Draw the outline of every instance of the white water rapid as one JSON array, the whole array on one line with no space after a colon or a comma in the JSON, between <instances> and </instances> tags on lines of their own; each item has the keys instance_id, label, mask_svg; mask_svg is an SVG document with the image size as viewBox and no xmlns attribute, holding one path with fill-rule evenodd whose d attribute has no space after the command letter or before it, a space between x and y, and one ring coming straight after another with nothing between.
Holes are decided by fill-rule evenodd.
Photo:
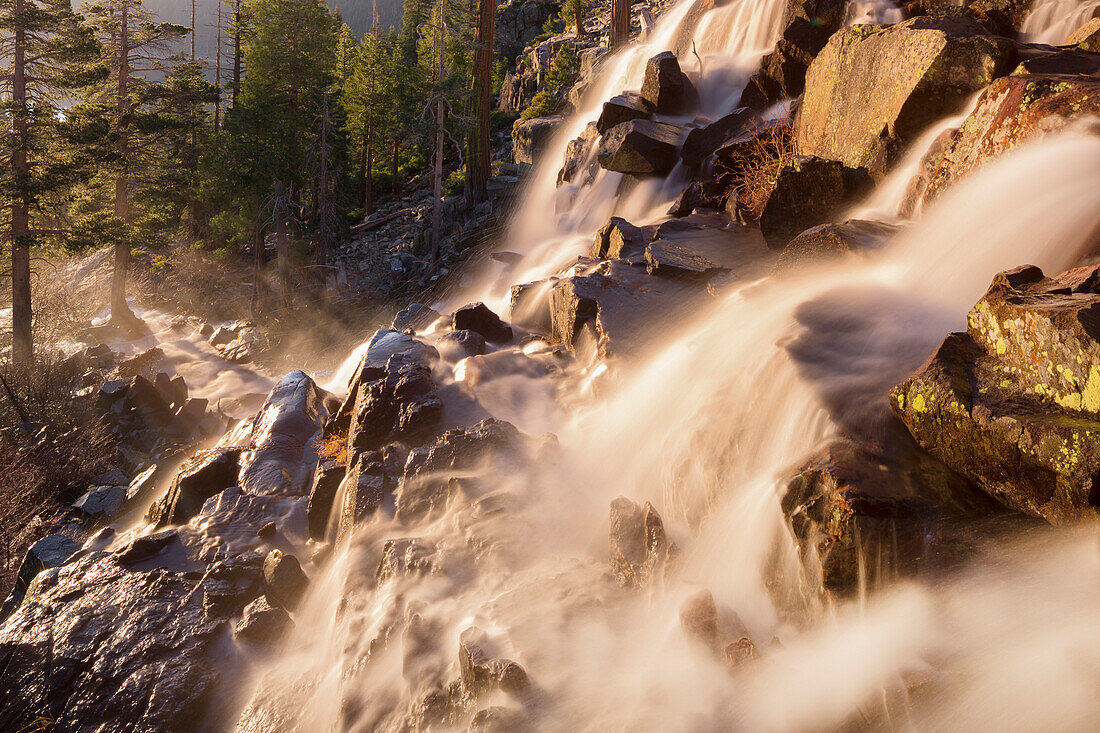
<instances>
[{"instance_id":1,"label":"white water rapid","mask_svg":"<svg viewBox=\"0 0 1100 733\"><path fill-rule=\"evenodd\" d=\"M496 398L525 433L554 432L559 440L481 487L476 501L452 503L442 515L409 527L383 515L365 524L315 578L291 640L242 688L243 730L264 730L291 717L299 731L400 730L458 671L459 635L473 626L484 632L494 655L521 663L531 680L529 724L546 731L805 731L846 729L1011 731L1088 730L1100 715L1100 554L1095 527L1040 532L996 545L951 577L903 582L827 608L804 588L800 559L778 504L784 479L849 420L872 432L887 412L886 390L914 371L947 332L965 327L965 314L1002 269L1030 262L1054 273L1075 263L1100 222L1100 139L1069 133L1028 145L980 170L940 198L878 258L744 285L593 391L581 390L573 373L547 387L547 378ZM624 201L615 198L621 176L603 171L587 186L554 188L565 145L614 93L639 86L645 59L672 46L688 23L702 62L704 113L713 118L730 110L752 64L773 41L784 4L771 0L736 0L693 21L687 0L666 14L645 44L609 60L578 114L571 117L536 169L506 247L526 255L515 282L543 277L574 258L613 211L638 220L655 217L671 197L666 182L640 184ZM640 593L619 592L606 578L609 503L619 495L653 503L682 552L675 577ZM683 635L679 615L683 602L705 588L713 594L725 625L741 624L764 658L735 671ZM412 536L435 546L434 570L374 581L382 540ZM892 185L867 201L862 211L896 216L899 188ZM941 131L929 130L919 152ZM492 704L515 706L502 694Z\"/></svg>"}]
</instances>

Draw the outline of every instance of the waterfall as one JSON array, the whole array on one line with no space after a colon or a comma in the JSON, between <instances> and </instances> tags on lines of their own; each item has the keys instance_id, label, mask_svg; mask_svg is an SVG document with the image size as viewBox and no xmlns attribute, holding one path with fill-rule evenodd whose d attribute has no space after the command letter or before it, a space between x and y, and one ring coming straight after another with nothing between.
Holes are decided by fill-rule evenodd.
<instances>
[{"instance_id":1,"label":"waterfall","mask_svg":"<svg viewBox=\"0 0 1100 733\"><path fill-rule=\"evenodd\" d=\"M1062 45L1066 43L1069 36L1091 18L1100 16L1100 0L1036 0L1020 31L1024 38L1032 42Z\"/></svg>"},{"instance_id":2,"label":"waterfall","mask_svg":"<svg viewBox=\"0 0 1100 733\"><path fill-rule=\"evenodd\" d=\"M1010 545L945 586L903 585L862 602L824 610L801 596L797 555L777 503L782 479L837 429L823 403L840 396L872 416L886 412L885 388L914 369L947 331L963 327L965 313L1000 269L1031 261L1055 272L1075 261L1100 221L1100 139L1067 134L1022 147L980 170L944 195L877 260L846 262L789 279L771 279L736 291L625 375L613 391L557 423L561 451L555 459L494 480L493 490L514 495L507 512L473 520L457 509L414 531L381 518L361 528L359 539L332 561L298 618L317 620L299 626L282 657L268 668L261 695L299 712L298 730L390 729L452 673L459 634L472 625L484 630L500 655L521 662L537 685L535 726L540 730L830 730L850 720L888 720L903 699L904 717L888 726L953 727L962 719L973 730L1044 730L1050 713L1070 725L1096 718L1098 699L1070 674L1076 639L1096 621L1095 582L1100 573L1094 535L1069 531ZM684 552L675 579L638 596L611 591L604 580L607 505L619 494L655 503ZM734 610L754 640L778 639L767 660L731 676L717 659L685 642L679 627L679 607L702 587L710 590L721 608ZM411 532L439 547L444 559L436 572L371 584L379 541ZM905 698L905 689L946 659L959 677L937 676L940 696ZM823 311L859 322L840 339L807 326L807 318ZM811 369L791 357L792 346L809 338L818 353ZM1040 689L1061 703L1057 711L1032 712ZM476 573L461 570L472 553L477 554ZM1030 618L1043 632L1029 644Z\"/></svg>"}]
</instances>

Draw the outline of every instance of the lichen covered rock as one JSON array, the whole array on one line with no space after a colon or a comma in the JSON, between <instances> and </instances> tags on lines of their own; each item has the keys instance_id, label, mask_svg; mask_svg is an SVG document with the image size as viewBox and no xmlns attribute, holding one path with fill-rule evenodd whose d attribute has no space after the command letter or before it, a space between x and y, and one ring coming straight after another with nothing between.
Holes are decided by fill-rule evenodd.
<instances>
[{"instance_id":1,"label":"lichen covered rock","mask_svg":"<svg viewBox=\"0 0 1100 733\"><path fill-rule=\"evenodd\" d=\"M1049 279L1036 267L1024 267L998 275L988 292L969 313L967 332L950 334L921 368L891 393L892 406L922 446L1011 508L1058 524L1096 515L1100 500L1100 270L1084 267Z\"/></svg>"},{"instance_id":2,"label":"lichen covered rock","mask_svg":"<svg viewBox=\"0 0 1100 733\"><path fill-rule=\"evenodd\" d=\"M931 123L959 109L968 97L1012 69L1018 55L1010 40L991 36L971 19L952 17L918 17L891 27L858 25L836 33L808 69L805 92L795 127L794 138L796 153L839 161L852 168L866 168L876 176L884 173L899 153Z\"/></svg>"}]
</instances>

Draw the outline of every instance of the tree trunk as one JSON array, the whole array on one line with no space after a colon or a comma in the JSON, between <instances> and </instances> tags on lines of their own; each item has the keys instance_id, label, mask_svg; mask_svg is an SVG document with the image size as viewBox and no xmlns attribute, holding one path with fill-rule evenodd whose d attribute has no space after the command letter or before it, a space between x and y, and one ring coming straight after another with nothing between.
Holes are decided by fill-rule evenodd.
<instances>
[{"instance_id":1,"label":"tree trunk","mask_svg":"<svg viewBox=\"0 0 1100 733\"><path fill-rule=\"evenodd\" d=\"M196 0L191 0L191 34L190 61L194 62L196 58Z\"/></svg>"},{"instance_id":2,"label":"tree trunk","mask_svg":"<svg viewBox=\"0 0 1100 733\"><path fill-rule=\"evenodd\" d=\"M583 9L581 3L577 3L574 9L574 22L576 29L576 34L578 39L582 37L584 32L583 23Z\"/></svg>"},{"instance_id":3,"label":"tree trunk","mask_svg":"<svg viewBox=\"0 0 1100 733\"><path fill-rule=\"evenodd\" d=\"M12 282L13 364L18 368L28 368L34 363L30 277L30 238L27 193L29 168L27 154L27 106L25 69L26 37L23 25L24 0L15 0L14 9L16 17L12 69L13 111L13 150L11 161L16 184L11 206Z\"/></svg>"},{"instance_id":4,"label":"tree trunk","mask_svg":"<svg viewBox=\"0 0 1100 733\"><path fill-rule=\"evenodd\" d=\"M480 0L474 86L478 115L478 125L470 132L467 171L467 192L470 201L483 201L487 196L487 183L491 173L491 93L495 13L495 0Z\"/></svg>"},{"instance_id":5,"label":"tree trunk","mask_svg":"<svg viewBox=\"0 0 1100 733\"><path fill-rule=\"evenodd\" d=\"M360 205L364 212L364 216L369 216L373 210L373 188L372 184L373 172L373 132L372 115L368 114L366 124L360 163Z\"/></svg>"},{"instance_id":6,"label":"tree trunk","mask_svg":"<svg viewBox=\"0 0 1100 733\"><path fill-rule=\"evenodd\" d=\"M218 0L217 27L216 57L215 80L215 85L220 93L221 85L223 13L223 6L221 0ZM214 130L216 134L220 130L221 122L221 100L220 95L215 103L214 116Z\"/></svg>"},{"instance_id":7,"label":"tree trunk","mask_svg":"<svg viewBox=\"0 0 1100 733\"><path fill-rule=\"evenodd\" d=\"M129 223L129 184L126 170L128 155L127 115L128 111L128 85L130 69L129 24L128 4L123 3L121 9L119 56L119 70L117 84L117 107L119 130L117 149L124 169L115 176L114 215L125 225ZM126 284L130 251L129 235L128 230L115 244L114 271L111 296L111 320L117 323L133 321L134 317L126 301Z\"/></svg>"},{"instance_id":8,"label":"tree trunk","mask_svg":"<svg viewBox=\"0 0 1100 733\"><path fill-rule=\"evenodd\" d=\"M442 202L442 176L443 166L445 107L442 95L446 78L445 55L445 37L447 28L446 17L446 0L440 0L440 27L438 31L438 80L439 84L436 115L437 130L433 182L434 197L431 248L431 262L438 262L440 245Z\"/></svg>"},{"instance_id":9,"label":"tree trunk","mask_svg":"<svg viewBox=\"0 0 1100 733\"><path fill-rule=\"evenodd\" d=\"M400 189L399 174L399 165L400 137L395 134L394 140L392 161L391 170L391 191L394 196L398 195Z\"/></svg>"},{"instance_id":10,"label":"tree trunk","mask_svg":"<svg viewBox=\"0 0 1100 733\"><path fill-rule=\"evenodd\" d=\"M254 257L254 284L252 306L253 317L256 318L266 310L266 282L265 278L266 258L265 232L262 224L255 228L253 237Z\"/></svg>"},{"instance_id":11,"label":"tree trunk","mask_svg":"<svg viewBox=\"0 0 1100 733\"><path fill-rule=\"evenodd\" d=\"M235 0L234 17L234 60L232 98L232 104L234 108L237 106L238 95L242 79L241 26L241 0Z\"/></svg>"},{"instance_id":12,"label":"tree trunk","mask_svg":"<svg viewBox=\"0 0 1100 733\"><path fill-rule=\"evenodd\" d=\"M612 51L616 51L628 44L630 36L631 13L630 8L630 0L611 0L611 14L610 45Z\"/></svg>"},{"instance_id":13,"label":"tree trunk","mask_svg":"<svg viewBox=\"0 0 1100 733\"><path fill-rule=\"evenodd\" d=\"M275 183L274 195L275 199L275 215L276 237L279 283L284 301L289 300L290 290L289 241L287 226L288 209L287 204L287 193L285 184L280 181Z\"/></svg>"}]
</instances>

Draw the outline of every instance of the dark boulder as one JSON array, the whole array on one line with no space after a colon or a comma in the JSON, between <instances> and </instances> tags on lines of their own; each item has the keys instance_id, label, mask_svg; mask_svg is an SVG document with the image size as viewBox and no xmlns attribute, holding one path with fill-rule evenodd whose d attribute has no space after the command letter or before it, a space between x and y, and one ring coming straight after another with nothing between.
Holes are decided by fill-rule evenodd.
<instances>
[{"instance_id":1,"label":"dark boulder","mask_svg":"<svg viewBox=\"0 0 1100 733\"><path fill-rule=\"evenodd\" d=\"M174 524L183 524L198 514L207 499L238 483L241 450L234 448L217 448L199 452L185 462L180 468L176 478L165 497L156 503L150 511L149 519L158 527Z\"/></svg>"},{"instance_id":2,"label":"dark boulder","mask_svg":"<svg viewBox=\"0 0 1100 733\"><path fill-rule=\"evenodd\" d=\"M716 210L722 207L723 196L716 181L710 179L702 181L693 181L687 184L673 203L667 212L668 215L677 218L688 216L700 210Z\"/></svg>"},{"instance_id":3,"label":"dark boulder","mask_svg":"<svg viewBox=\"0 0 1100 733\"><path fill-rule=\"evenodd\" d=\"M324 540L334 501L340 486L346 474L346 468L344 464L328 458L321 460L317 467L307 506L307 517L309 534L310 538L319 541Z\"/></svg>"},{"instance_id":4,"label":"dark boulder","mask_svg":"<svg viewBox=\"0 0 1100 733\"><path fill-rule=\"evenodd\" d=\"M782 24L783 29L773 50L762 59L761 68L749 79L740 101L741 105L763 111L784 100L797 98L804 90L807 70L833 34L845 24L849 3L845 0L788 0Z\"/></svg>"},{"instance_id":5,"label":"dark boulder","mask_svg":"<svg viewBox=\"0 0 1100 733\"><path fill-rule=\"evenodd\" d=\"M245 447L240 456L239 485L247 491L258 494L306 495L317 459L316 444L332 407L333 397L320 388L304 372L294 371L289 374L275 387L257 416L253 419Z\"/></svg>"},{"instance_id":6,"label":"dark boulder","mask_svg":"<svg viewBox=\"0 0 1100 733\"><path fill-rule=\"evenodd\" d=\"M458 330L446 334L439 341L438 346L451 361L456 361L462 358L484 354L486 350L486 339L480 334L471 330Z\"/></svg>"},{"instance_id":7,"label":"dark boulder","mask_svg":"<svg viewBox=\"0 0 1100 733\"><path fill-rule=\"evenodd\" d=\"M43 720L55 721L66 730L194 731L209 727L216 700L236 672L232 656L224 651L224 630L231 616L206 605L191 574L160 569L135 573L102 553L92 553L54 571L35 584L34 595L0 627L0 699L0 729L15 731L39 729Z\"/></svg>"},{"instance_id":8,"label":"dark boulder","mask_svg":"<svg viewBox=\"0 0 1100 733\"><path fill-rule=\"evenodd\" d=\"M625 588L644 588L663 577L670 564L678 553L676 546L667 539L662 520L650 503L640 506L624 497L619 497L612 502L610 512L609 551L611 571L619 585Z\"/></svg>"},{"instance_id":9,"label":"dark boulder","mask_svg":"<svg viewBox=\"0 0 1100 733\"><path fill-rule=\"evenodd\" d=\"M423 304L415 303L400 311L395 317L391 325L394 330L403 332L410 328L416 331L421 331L426 329L442 316L431 308Z\"/></svg>"},{"instance_id":10,"label":"dark boulder","mask_svg":"<svg viewBox=\"0 0 1100 733\"><path fill-rule=\"evenodd\" d=\"M513 337L511 328L486 306L482 303L478 302L463 307L454 312L452 319L453 330L469 330L480 334L491 342L503 344L510 343Z\"/></svg>"},{"instance_id":11,"label":"dark boulder","mask_svg":"<svg viewBox=\"0 0 1100 733\"><path fill-rule=\"evenodd\" d=\"M365 452L357 456L347 473L342 484L342 492L343 498L337 530L337 542L345 542L350 538L356 526L375 515L382 506L385 499L392 496L397 484L397 477L399 470L396 464L396 455L392 449Z\"/></svg>"},{"instance_id":12,"label":"dark boulder","mask_svg":"<svg viewBox=\"0 0 1100 733\"><path fill-rule=\"evenodd\" d=\"M570 141L567 145L563 162L563 166L558 175L558 185L575 182L579 184L589 183L594 177L599 168L598 164L592 158L592 150L600 136L595 124L590 122L580 136Z\"/></svg>"},{"instance_id":13,"label":"dark boulder","mask_svg":"<svg viewBox=\"0 0 1100 733\"><path fill-rule=\"evenodd\" d=\"M451 495L451 477L468 477L478 472L501 471L521 460L525 444L522 434L509 423L489 418L471 427L453 429L446 432L431 446L415 449L409 453L396 497L396 519L405 523L416 521L438 507L443 506Z\"/></svg>"},{"instance_id":14,"label":"dark boulder","mask_svg":"<svg viewBox=\"0 0 1100 733\"><path fill-rule=\"evenodd\" d=\"M781 250L797 235L809 228L832 220L846 208L864 196L871 189L871 180L866 170L848 168L840 162L818 158L796 157L791 164L780 170L773 188L768 195L760 220L760 229L771 249Z\"/></svg>"},{"instance_id":15,"label":"dark boulder","mask_svg":"<svg viewBox=\"0 0 1100 733\"><path fill-rule=\"evenodd\" d=\"M692 83L681 70L676 55L670 51L666 51L649 59L647 63L641 93L642 98L649 102L658 114L672 115L688 113L698 100L698 95Z\"/></svg>"},{"instance_id":16,"label":"dark boulder","mask_svg":"<svg viewBox=\"0 0 1100 733\"><path fill-rule=\"evenodd\" d=\"M286 554L275 548L265 558L262 571L265 591L269 601L289 611L293 611L299 604L309 585L309 579L305 574L295 556Z\"/></svg>"},{"instance_id":17,"label":"dark boulder","mask_svg":"<svg viewBox=\"0 0 1100 733\"><path fill-rule=\"evenodd\" d=\"M518 120L514 123L512 131L513 151L513 162L533 165L540 154L549 144L552 137L564 120L560 115L550 117Z\"/></svg>"},{"instance_id":18,"label":"dark boulder","mask_svg":"<svg viewBox=\"0 0 1100 733\"><path fill-rule=\"evenodd\" d=\"M361 372L356 392L346 400L342 411L350 408L351 419L347 435L349 457L352 461L360 452L374 450L394 441L415 442L430 434L439 422L443 407L429 369L421 363L411 362L400 356L392 356L383 368L366 368Z\"/></svg>"},{"instance_id":19,"label":"dark boulder","mask_svg":"<svg viewBox=\"0 0 1100 733\"><path fill-rule=\"evenodd\" d=\"M91 489L80 497L73 503L73 507L82 515L92 521L102 521L110 519L118 515L125 503L127 487L123 485L116 485L112 486L98 486Z\"/></svg>"},{"instance_id":20,"label":"dark boulder","mask_svg":"<svg viewBox=\"0 0 1100 733\"><path fill-rule=\"evenodd\" d=\"M741 108L705 126L691 129L687 134L680 152L681 158L687 167L696 168L720 147L757 123L757 117L751 109Z\"/></svg>"},{"instance_id":21,"label":"dark boulder","mask_svg":"<svg viewBox=\"0 0 1100 733\"><path fill-rule=\"evenodd\" d=\"M875 221L849 220L839 224L825 224L806 230L791 240L781 252L773 270L776 273L792 271L810 264L852 256L857 256L880 251L899 230L898 226Z\"/></svg>"},{"instance_id":22,"label":"dark boulder","mask_svg":"<svg viewBox=\"0 0 1100 733\"><path fill-rule=\"evenodd\" d=\"M282 607L273 606L266 598L260 597L245 607L242 618L236 623L234 637L240 641L262 648L271 648L284 638L294 626L294 622Z\"/></svg>"},{"instance_id":23,"label":"dark boulder","mask_svg":"<svg viewBox=\"0 0 1100 733\"><path fill-rule=\"evenodd\" d=\"M654 105L649 101L636 92L624 92L604 103L600 116L595 124L596 131L601 135L616 126L627 121L640 119L645 120L651 119L654 111Z\"/></svg>"},{"instance_id":24,"label":"dark boulder","mask_svg":"<svg viewBox=\"0 0 1100 733\"><path fill-rule=\"evenodd\" d=\"M606 132L601 140L597 155L600 166L607 170L636 176L663 175L671 171L677 161L677 150L682 130L674 125L643 120L634 120L617 125Z\"/></svg>"},{"instance_id":25,"label":"dark boulder","mask_svg":"<svg viewBox=\"0 0 1100 733\"><path fill-rule=\"evenodd\" d=\"M635 255L640 256L644 253L646 245L651 241L656 230L652 226L638 227L618 216L612 218L596 233L591 252L593 257L603 259L629 259Z\"/></svg>"},{"instance_id":26,"label":"dark boulder","mask_svg":"<svg viewBox=\"0 0 1100 733\"><path fill-rule=\"evenodd\" d=\"M26 551L17 571L14 588L0 609L0 620L7 618L23 600L31 583L38 574L44 570L64 566L80 549L80 545L69 537L61 534L51 534L37 541Z\"/></svg>"},{"instance_id":27,"label":"dark boulder","mask_svg":"<svg viewBox=\"0 0 1100 733\"><path fill-rule=\"evenodd\" d=\"M114 553L114 560L122 566L131 567L141 564L159 555L172 545L179 543L179 534L174 528L135 538Z\"/></svg>"}]
</instances>

